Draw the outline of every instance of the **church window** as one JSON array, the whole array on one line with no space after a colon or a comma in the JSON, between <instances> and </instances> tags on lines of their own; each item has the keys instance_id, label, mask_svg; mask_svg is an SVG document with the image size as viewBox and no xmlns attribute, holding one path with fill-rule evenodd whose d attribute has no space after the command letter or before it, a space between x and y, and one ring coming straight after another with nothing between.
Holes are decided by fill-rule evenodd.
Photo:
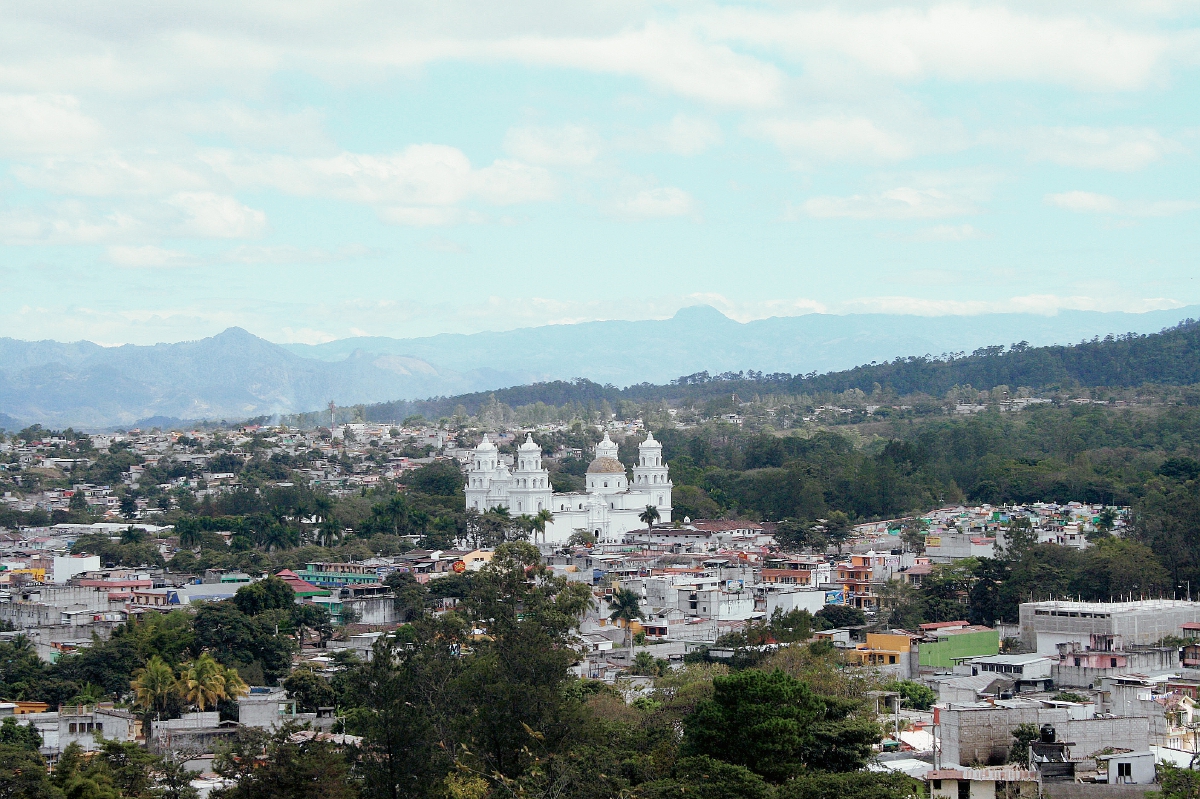
<instances>
[{"instance_id":1,"label":"church window","mask_svg":"<svg viewBox=\"0 0 1200 799\"><path fill-rule=\"evenodd\" d=\"M606 480L604 483L604 487L608 488L608 483Z\"/></svg>"}]
</instances>

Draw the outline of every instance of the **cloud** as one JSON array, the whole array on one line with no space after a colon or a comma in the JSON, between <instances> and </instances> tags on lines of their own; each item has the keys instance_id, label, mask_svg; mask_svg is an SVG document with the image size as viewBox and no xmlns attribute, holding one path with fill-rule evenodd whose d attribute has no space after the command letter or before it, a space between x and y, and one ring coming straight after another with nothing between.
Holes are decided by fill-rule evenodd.
<instances>
[{"instance_id":1,"label":"cloud","mask_svg":"<svg viewBox=\"0 0 1200 799\"><path fill-rule=\"evenodd\" d=\"M1032 160L1047 161L1069 167L1115 171L1134 171L1158 162L1168 155L1185 152L1182 145L1161 135L1153 129L1139 128L1050 127L1006 134L984 134L981 141L1023 149Z\"/></svg>"},{"instance_id":2,"label":"cloud","mask_svg":"<svg viewBox=\"0 0 1200 799\"><path fill-rule=\"evenodd\" d=\"M419 227L440 226L455 224L462 220L464 215L460 209L451 207L427 207L395 206L381 209L379 213L381 219L386 222L399 225Z\"/></svg>"},{"instance_id":3,"label":"cloud","mask_svg":"<svg viewBox=\"0 0 1200 799\"><path fill-rule=\"evenodd\" d=\"M183 218L178 228L178 235L202 238L252 238L261 235L266 227L266 216L264 212L246 206L233 197L220 195L210 192L181 192L170 198L167 203L182 212Z\"/></svg>"},{"instance_id":4,"label":"cloud","mask_svg":"<svg viewBox=\"0 0 1200 799\"><path fill-rule=\"evenodd\" d=\"M922 228L907 232L896 232L890 231L877 234L880 238L885 238L916 242L953 242L984 239L992 237L969 224L961 225L938 225Z\"/></svg>"},{"instance_id":5,"label":"cloud","mask_svg":"<svg viewBox=\"0 0 1200 799\"><path fill-rule=\"evenodd\" d=\"M60 95L0 94L0 155L55 154L77 151L94 145L101 140L104 130L98 122L81 112L79 100L72 96Z\"/></svg>"},{"instance_id":6,"label":"cloud","mask_svg":"<svg viewBox=\"0 0 1200 799\"><path fill-rule=\"evenodd\" d=\"M532 36L502 40L481 48L481 53L532 64L561 66L603 73L634 76L666 91L717 105L741 107L768 107L779 103L784 74L777 67L753 57L735 52L726 46L703 41L686 27L649 22L639 30L624 31L615 35L592 37L564 36L560 37Z\"/></svg>"},{"instance_id":7,"label":"cloud","mask_svg":"<svg viewBox=\"0 0 1200 799\"><path fill-rule=\"evenodd\" d=\"M1069 191L1064 193L1048 194L1043 198L1046 204L1078 213L1097 213L1122 216L1149 217L1171 216L1200 208L1200 202L1174 200L1166 201L1137 201L1123 202L1112 196L1084 191Z\"/></svg>"},{"instance_id":8,"label":"cloud","mask_svg":"<svg viewBox=\"0 0 1200 799\"><path fill-rule=\"evenodd\" d=\"M862 158L874 160L898 160L913 156L914 149L907 141L882 129L869 119L841 116L805 120L770 119L751 124L750 130L771 141L782 150L790 154L811 155L834 160L848 160Z\"/></svg>"},{"instance_id":9,"label":"cloud","mask_svg":"<svg viewBox=\"0 0 1200 799\"><path fill-rule=\"evenodd\" d=\"M535 127L512 128L506 135L504 142L505 150L517 158L531 164L557 166L579 166L593 163L600 153L600 143L598 137L590 129L577 125L565 125L557 128Z\"/></svg>"},{"instance_id":10,"label":"cloud","mask_svg":"<svg viewBox=\"0 0 1200 799\"><path fill-rule=\"evenodd\" d=\"M995 313L1024 313L1052 316L1063 310L1076 310L1137 313L1183 307L1184 303L1168 298L1139 298L1125 295L1097 297L1082 295L1071 296L1032 294L1019 296L981 300L933 299L899 296L883 296L856 298L842 303L837 312L842 313L874 313L907 314L919 316L970 316Z\"/></svg>"},{"instance_id":11,"label":"cloud","mask_svg":"<svg viewBox=\"0 0 1200 799\"><path fill-rule=\"evenodd\" d=\"M152 153L124 153L108 151L73 157L55 157L14 165L12 172L24 185L66 195L98 197L133 196L159 196L177 191L209 188L212 182L211 173L203 163L188 163L190 159L175 160Z\"/></svg>"},{"instance_id":12,"label":"cloud","mask_svg":"<svg viewBox=\"0 0 1200 799\"><path fill-rule=\"evenodd\" d=\"M827 196L814 197L804 202L799 209L803 214L817 218L887 219L922 219L964 215L976 213L978 209L972 201L963 196L933 188L899 187L874 194L843 197Z\"/></svg>"},{"instance_id":13,"label":"cloud","mask_svg":"<svg viewBox=\"0 0 1200 799\"><path fill-rule=\"evenodd\" d=\"M96 244L129 240L145 233L146 229L140 220L125 211L118 210L105 214L96 214L79 202L69 201L41 210L23 208L0 214L0 243L18 246Z\"/></svg>"},{"instance_id":14,"label":"cloud","mask_svg":"<svg viewBox=\"0 0 1200 799\"><path fill-rule=\"evenodd\" d=\"M623 216L642 218L658 218L684 216L694 213L695 205L693 198L684 190L673 187L662 187L642 190L631 196L618 200L615 205L617 212Z\"/></svg>"},{"instance_id":15,"label":"cloud","mask_svg":"<svg viewBox=\"0 0 1200 799\"><path fill-rule=\"evenodd\" d=\"M186 266L194 265L197 261L190 254L176 250L171 250L151 245L114 245L107 248L108 260L115 265L130 268L140 268Z\"/></svg>"},{"instance_id":16,"label":"cloud","mask_svg":"<svg viewBox=\"0 0 1200 799\"><path fill-rule=\"evenodd\" d=\"M419 206L453 206L473 197L499 205L545 200L555 196L556 185L551 174L542 168L503 159L476 171L462 150L445 145L412 145L397 153L378 155L345 152L329 158L300 158L283 155L257 156L224 150L206 152L202 157L217 172L238 186L249 188L272 188L296 196L318 196L374 205Z\"/></svg>"},{"instance_id":17,"label":"cloud","mask_svg":"<svg viewBox=\"0 0 1200 799\"><path fill-rule=\"evenodd\" d=\"M1131 26L1108 23L1093 16L1023 13L997 6L973 6L943 3L926 8L896 8L856 13L830 8L781 14L768 11L734 8L696 14L692 19L713 38L773 48L811 68L842 64L865 73L905 81L936 79L954 81L1024 81L1065 85L1086 90L1125 91L1144 87L1156 77L1180 37L1167 33L1138 31Z\"/></svg>"},{"instance_id":18,"label":"cloud","mask_svg":"<svg viewBox=\"0 0 1200 799\"><path fill-rule=\"evenodd\" d=\"M650 130L650 140L660 144L669 152L684 156L696 156L723 142L723 135L720 127L710 120L678 114L665 125L655 125Z\"/></svg>"},{"instance_id":19,"label":"cloud","mask_svg":"<svg viewBox=\"0 0 1200 799\"><path fill-rule=\"evenodd\" d=\"M358 244L353 244L331 250L320 247L300 247L292 245L241 245L222 254L221 260L230 263L259 264L331 263L365 257L379 252Z\"/></svg>"}]
</instances>

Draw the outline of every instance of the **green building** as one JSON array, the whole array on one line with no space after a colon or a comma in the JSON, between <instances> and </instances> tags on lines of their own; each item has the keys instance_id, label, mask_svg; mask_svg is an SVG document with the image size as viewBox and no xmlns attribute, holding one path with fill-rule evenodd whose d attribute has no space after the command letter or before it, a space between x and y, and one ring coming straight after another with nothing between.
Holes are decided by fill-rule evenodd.
<instances>
[{"instance_id":1,"label":"green building","mask_svg":"<svg viewBox=\"0 0 1200 799\"><path fill-rule=\"evenodd\" d=\"M309 563L304 570L297 573L298 578L319 587L338 587L352 585L376 584L380 582L376 568L360 564L346 563Z\"/></svg>"},{"instance_id":2,"label":"green building","mask_svg":"<svg viewBox=\"0 0 1200 799\"><path fill-rule=\"evenodd\" d=\"M935 639L918 642L919 667L923 668L950 668L958 661L969 658L996 655L999 651L999 632L993 629L979 626L965 626L932 630L926 635Z\"/></svg>"}]
</instances>

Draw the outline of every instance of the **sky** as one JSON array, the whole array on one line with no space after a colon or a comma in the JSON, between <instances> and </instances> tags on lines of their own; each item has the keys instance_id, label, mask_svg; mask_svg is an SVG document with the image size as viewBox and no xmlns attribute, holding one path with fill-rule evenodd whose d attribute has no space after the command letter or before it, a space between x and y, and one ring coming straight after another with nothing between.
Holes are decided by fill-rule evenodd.
<instances>
[{"instance_id":1,"label":"sky","mask_svg":"<svg viewBox=\"0 0 1200 799\"><path fill-rule=\"evenodd\" d=\"M1193 2L866 3L416 2L71 2L11 0L0 28L0 336L140 344L197 339L236 325L273 341L315 343L357 335L416 336L610 319L666 318L682 307L707 303L740 320L815 312L935 315L1072 309L1142 311L1200 303L1200 6Z\"/></svg>"}]
</instances>

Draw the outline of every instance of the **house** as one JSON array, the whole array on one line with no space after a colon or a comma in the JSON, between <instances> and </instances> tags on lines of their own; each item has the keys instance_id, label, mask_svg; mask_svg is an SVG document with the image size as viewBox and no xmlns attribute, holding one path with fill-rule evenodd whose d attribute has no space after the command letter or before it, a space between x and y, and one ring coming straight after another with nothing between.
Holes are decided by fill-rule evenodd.
<instances>
[{"instance_id":1,"label":"house","mask_svg":"<svg viewBox=\"0 0 1200 799\"><path fill-rule=\"evenodd\" d=\"M1017 796L1035 798L1040 794L1037 772L1009 765L980 768L942 769L929 771L925 777L930 799L996 799L1000 797Z\"/></svg>"},{"instance_id":2,"label":"house","mask_svg":"<svg viewBox=\"0 0 1200 799\"><path fill-rule=\"evenodd\" d=\"M919 654L919 668L924 669L950 668L960 661L975 657L994 655L999 652L999 633L991 628L970 624L961 621L931 623L921 625L923 640L918 644Z\"/></svg>"},{"instance_id":3,"label":"house","mask_svg":"<svg viewBox=\"0 0 1200 799\"><path fill-rule=\"evenodd\" d=\"M1024 691L1047 691L1052 687L1051 671L1055 659L1042 655L1032 654L1006 655L996 654L991 656L972 658L965 663L970 666L972 675L983 674L990 674L1010 679L1013 685L1012 692L1017 693Z\"/></svg>"},{"instance_id":4,"label":"house","mask_svg":"<svg viewBox=\"0 0 1200 799\"><path fill-rule=\"evenodd\" d=\"M1118 753L1097 756L1096 760L1107 765L1106 772L1108 784L1113 785L1119 784L1128 785L1152 785L1156 780L1155 757L1153 751L1146 751Z\"/></svg>"}]
</instances>

